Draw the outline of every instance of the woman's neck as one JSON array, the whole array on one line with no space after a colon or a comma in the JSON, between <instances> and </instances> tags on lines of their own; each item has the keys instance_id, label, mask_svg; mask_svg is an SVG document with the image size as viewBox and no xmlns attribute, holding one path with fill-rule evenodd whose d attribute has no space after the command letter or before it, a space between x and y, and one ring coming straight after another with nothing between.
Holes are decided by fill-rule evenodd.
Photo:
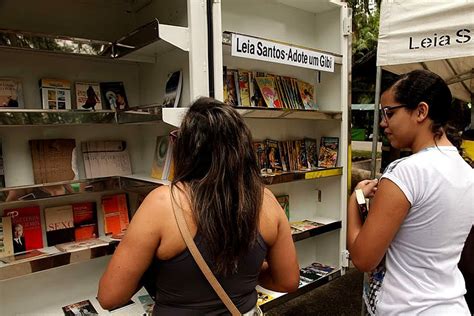
<instances>
[{"instance_id":1,"label":"woman's neck","mask_svg":"<svg viewBox=\"0 0 474 316\"><path fill-rule=\"evenodd\" d=\"M411 147L412 153L416 153L426 148L438 146L453 146L453 145L449 140L444 132L443 133L438 139L433 133L430 133L418 138Z\"/></svg>"}]
</instances>

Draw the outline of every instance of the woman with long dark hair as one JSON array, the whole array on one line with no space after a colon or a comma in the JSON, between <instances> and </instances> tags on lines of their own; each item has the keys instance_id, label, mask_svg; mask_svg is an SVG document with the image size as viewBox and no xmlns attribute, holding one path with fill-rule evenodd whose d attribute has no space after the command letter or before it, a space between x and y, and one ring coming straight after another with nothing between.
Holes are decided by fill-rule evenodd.
<instances>
[{"instance_id":1,"label":"woman with long dark hair","mask_svg":"<svg viewBox=\"0 0 474 316\"><path fill-rule=\"evenodd\" d=\"M226 313L226 309L201 272L187 249L176 222L172 204L182 209L188 227L199 250L222 286L242 314L251 311L255 306L257 298L255 287L258 283L266 288L287 293L298 288L299 268L287 218L274 196L262 183L250 132L242 118L232 107L210 98L199 98L189 109L179 129L174 135L174 179L170 186L161 186L148 195L134 216L124 238L121 242L100 282L98 298L101 305L107 309L125 304L137 290L140 279L147 268L152 264L156 265L156 300L154 315L197 315Z\"/></svg>"},{"instance_id":2,"label":"woman with long dark hair","mask_svg":"<svg viewBox=\"0 0 474 316\"><path fill-rule=\"evenodd\" d=\"M358 183L355 189L361 191L353 193L348 204L348 221L347 244L353 264L360 270L369 272L369 285L364 293L364 298L370 314L391 315L470 315L463 295L466 291L463 276L457 267L463 246L474 221L474 171L462 158L447 136L449 111L452 99L449 88L439 76L426 70L415 70L400 77L381 97L382 127L391 145L396 148L410 148L413 155L392 162L385 170L379 182L375 180L365 180ZM360 192L366 197L373 197L368 215L364 224L358 214L356 196Z\"/></svg>"}]
</instances>

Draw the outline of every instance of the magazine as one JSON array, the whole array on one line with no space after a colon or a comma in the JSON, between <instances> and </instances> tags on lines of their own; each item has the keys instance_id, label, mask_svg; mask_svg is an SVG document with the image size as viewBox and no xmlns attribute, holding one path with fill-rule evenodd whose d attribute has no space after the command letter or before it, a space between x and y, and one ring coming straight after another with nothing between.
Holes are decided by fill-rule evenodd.
<instances>
[{"instance_id":1,"label":"magazine","mask_svg":"<svg viewBox=\"0 0 474 316\"><path fill-rule=\"evenodd\" d=\"M89 300L85 300L83 301L82 301L64 306L62 308L64 315L69 316L81 315L79 316L87 315L98 315L97 311Z\"/></svg>"},{"instance_id":2,"label":"magazine","mask_svg":"<svg viewBox=\"0 0 474 316\"><path fill-rule=\"evenodd\" d=\"M321 139L319 155L318 160L318 166L325 168L332 168L336 167L337 163L338 153L339 137L322 137Z\"/></svg>"},{"instance_id":3,"label":"magazine","mask_svg":"<svg viewBox=\"0 0 474 316\"><path fill-rule=\"evenodd\" d=\"M20 80L13 78L0 78L0 108L3 107L16 108L20 108L24 107L23 96L22 83Z\"/></svg>"},{"instance_id":4,"label":"magazine","mask_svg":"<svg viewBox=\"0 0 474 316\"><path fill-rule=\"evenodd\" d=\"M165 88L165 93L163 103L163 107L172 107L177 108L179 103L182 87L182 71L178 70L169 74L168 77Z\"/></svg>"}]
</instances>

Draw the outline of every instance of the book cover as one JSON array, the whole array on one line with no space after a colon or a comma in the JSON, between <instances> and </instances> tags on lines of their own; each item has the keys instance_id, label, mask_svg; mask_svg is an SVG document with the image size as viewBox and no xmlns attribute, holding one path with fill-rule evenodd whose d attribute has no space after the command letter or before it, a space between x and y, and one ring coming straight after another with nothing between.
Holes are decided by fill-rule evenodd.
<instances>
[{"instance_id":1,"label":"book cover","mask_svg":"<svg viewBox=\"0 0 474 316\"><path fill-rule=\"evenodd\" d=\"M98 230L97 219L96 204L93 202L81 202L79 203L73 203L72 206L74 226L74 241L81 241L99 237Z\"/></svg>"},{"instance_id":2,"label":"book cover","mask_svg":"<svg viewBox=\"0 0 474 316\"><path fill-rule=\"evenodd\" d=\"M68 316L85 315L98 315L97 311L89 300L86 300L82 301L64 306L62 308L64 315Z\"/></svg>"},{"instance_id":3,"label":"book cover","mask_svg":"<svg viewBox=\"0 0 474 316\"><path fill-rule=\"evenodd\" d=\"M132 174L132 169L128 150L126 142L121 140L106 140L102 141L87 141L81 143L82 154L83 158L86 178L94 178L111 176L128 175Z\"/></svg>"},{"instance_id":4,"label":"book cover","mask_svg":"<svg viewBox=\"0 0 474 316\"><path fill-rule=\"evenodd\" d=\"M224 99L224 103L235 106L238 105L237 90L238 86L236 86L234 78L234 73L238 72L236 71L238 70L227 69L226 71L224 84L226 87L227 93L227 97L228 98Z\"/></svg>"},{"instance_id":5,"label":"book cover","mask_svg":"<svg viewBox=\"0 0 474 316\"><path fill-rule=\"evenodd\" d=\"M71 82L67 80L59 79L46 79L44 78L39 81L43 109L52 110L60 110L71 109Z\"/></svg>"},{"instance_id":6,"label":"book cover","mask_svg":"<svg viewBox=\"0 0 474 316\"><path fill-rule=\"evenodd\" d=\"M300 269L300 279L306 282L310 283L315 281L322 277L322 275L315 270L310 267L305 267Z\"/></svg>"},{"instance_id":7,"label":"book cover","mask_svg":"<svg viewBox=\"0 0 474 316\"><path fill-rule=\"evenodd\" d=\"M307 157L307 154L304 140L296 140L294 141L296 152L297 170L304 171L310 170L309 169Z\"/></svg>"},{"instance_id":8,"label":"book cover","mask_svg":"<svg viewBox=\"0 0 474 316\"><path fill-rule=\"evenodd\" d=\"M337 163L338 153L339 137L321 137L320 148L318 159L318 166L324 168L331 168L336 167Z\"/></svg>"},{"instance_id":9,"label":"book cover","mask_svg":"<svg viewBox=\"0 0 474 316\"><path fill-rule=\"evenodd\" d=\"M265 293L261 291L257 290L257 305L262 305L274 299L274 297L267 293Z\"/></svg>"},{"instance_id":10,"label":"book cover","mask_svg":"<svg viewBox=\"0 0 474 316\"><path fill-rule=\"evenodd\" d=\"M13 78L0 78L0 107L19 108L24 108L23 93L22 84L21 80Z\"/></svg>"},{"instance_id":11,"label":"book cover","mask_svg":"<svg viewBox=\"0 0 474 316\"><path fill-rule=\"evenodd\" d=\"M313 229L318 227L323 226L323 224L308 220L304 220L300 221L294 221L290 222L290 226L293 228L302 232L308 230Z\"/></svg>"},{"instance_id":12,"label":"book cover","mask_svg":"<svg viewBox=\"0 0 474 316\"><path fill-rule=\"evenodd\" d=\"M259 141L254 141L253 144L256 157L261 173L267 173L268 163L268 155L267 157L265 142Z\"/></svg>"},{"instance_id":13,"label":"book cover","mask_svg":"<svg viewBox=\"0 0 474 316\"><path fill-rule=\"evenodd\" d=\"M172 154L173 146L169 135L165 135L163 136L158 136L156 142L154 156L152 164L151 177L164 180L169 179L172 172Z\"/></svg>"},{"instance_id":14,"label":"book cover","mask_svg":"<svg viewBox=\"0 0 474 316\"><path fill-rule=\"evenodd\" d=\"M75 82L76 109L98 110L102 110L102 102L99 83L89 82Z\"/></svg>"},{"instance_id":15,"label":"book cover","mask_svg":"<svg viewBox=\"0 0 474 316\"><path fill-rule=\"evenodd\" d=\"M165 87L165 93L163 103L163 107L174 107L174 108L178 107L179 102L182 89L182 71L178 70L169 74L167 80Z\"/></svg>"},{"instance_id":16,"label":"book cover","mask_svg":"<svg viewBox=\"0 0 474 316\"><path fill-rule=\"evenodd\" d=\"M76 178L77 176L73 170L77 170L77 164L73 152L76 146L75 139L41 139L37 140L31 140L29 141L31 153L34 179L35 183L38 184L72 180Z\"/></svg>"},{"instance_id":17,"label":"book cover","mask_svg":"<svg viewBox=\"0 0 474 316\"><path fill-rule=\"evenodd\" d=\"M278 141L274 140L267 139L266 141L265 139L266 150L267 154L268 168L271 168L273 172L281 172L283 168L282 169L282 164L281 162Z\"/></svg>"},{"instance_id":18,"label":"book cover","mask_svg":"<svg viewBox=\"0 0 474 316\"><path fill-rule=\"evenodd\" d=\"M240 104L243 106L250 106L250 102L249 81L249 71L240 69L238 71L238 82L240 98Z\"/></svg>"},{"instance_id":19,"label":"book cover","mask_svg":"<svg viewBox=\"0 0 474 316\"><path fill-rule=\"evenodd\" d=\"M46 234L47 242L48 246L52 246L60 243L64 243L74 241L74 222L72 206L70 205L61 205L63 206L49 207L44 209L44 214L46 230Z\"/></svg>"},{"instance_id":20,"label":"book cover","mask_svg":"<svg viewBox=\"0 0 474 316\"><path fill-rule=\"evenodd\" d=\"M270 76L265 76L267 77L257 77L255 78L256 80L261 93L265 101L267 107L272 108L282 108L282 105L278 95L275 88L274 78Z\"/></svg>"},{"instance_id":21,"label":"book cover","mask_svg":"<svg viewBox=\"0 0 474 316\"><path fill-rule=\"evenodd\" d=\"M110 109L119 111L122 110L128 110L129 106L123 82L100 82L100 92L103 99L103 109Z\"/></svg>"},{"instance_id":22,"label":"book cover","mask_svg":"<svg viewBox=\"0 0 474 316\"><path fill-rule=\"evenodd\" d=\"M304 140L306 152L306 154L308 166L311 170L315 170L318 169L318 158L317 143L316 139L306 138Z\"/></svg>"},{"instance_id":23,"label":"book cover","mask_svg":"<svg viewBox=\"0 0 474 316\"><path fill-rule=\"evenodd\" d=\"M261 93L256 80L256 77L264 77L266 73L256 72L251 72L250 74L249 85L251 106L260 107L266 107L266 104L263 96Z\"/></svg>"},{"instance_id":24,"label":"book cover","mask_svg":"<svg viewBox=\"0 0 474 316\"><path fill-rule=\"evenodd\" d=\"M287 218L289 219L290 217L289 199L289 195L279 195L281 196L276 196L276 198L282 208L285 212Z\"/></svg>"},{"instance_id":25,"label":"book cover","mask_svg":"<svg viewBox=\"0 0 474 316\"><path fill-rule=\"evenodd\" d=\"M122 193L123 194L119 194L108 196L104 196L102 199L102 209L104 217L104 230L105 234L118 234L127 229L129 222L129 218L127 202L126 195Z\"/></svg>"},{"instance_id":26,"label":"book cover","mask_svg":"<svg viewBox=\"0 0 474 316\"><path fill-rule=\"evenodd\" d=\"M87 249L103 246L108 244L106 241L96 238L92 239L84 240L80 241L76 241L65 243L55 245L56 248L61 251L66 252L73 252L82 250Z\"/></svg>"},{"instance_id":27,"label":"book cover","mask_svg":"<svg viewBox=\"0 0 474 316\"><path fill-rule=\"evenodd\" d=\"M33 205L35 206L29 206L11 209L4 209L4 216L10 216L12 219L12 233L14 252L15 254L29 250L39 249L43 247L42 231L39 206Z\"/></svg>"},{"instance_id":28,"label":"book cover","mask_svg":"<svg viewBox=\"0 0 474 316\"><path fill-rule=\"evenodd\" d=\"M14 252L13 247L12 226L11 217L7 216L3 217L0 217L0 258L6 257L8 256L12 256Z\"/></svg>"},{"instance_id":29,"label":"book cover","mask_svg":"<svg viewBox=\"0 0 474 316\"><path fill-rule=\"evenodd\" d=\"M317 108L314 96L314 87L313 85L303 81L299 80L298 79L297 83L299 94L303 104L305 110L306 109L312 110L317 109Z\"/></svg>"}]
</instances>

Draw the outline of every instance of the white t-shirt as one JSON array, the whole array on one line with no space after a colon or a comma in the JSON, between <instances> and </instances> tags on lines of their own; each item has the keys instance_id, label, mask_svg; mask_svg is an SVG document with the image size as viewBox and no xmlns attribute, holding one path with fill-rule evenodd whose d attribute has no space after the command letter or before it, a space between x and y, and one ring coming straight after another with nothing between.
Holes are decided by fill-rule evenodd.
<instances>
[{"instance_id":1,"label":"white t-shirt","mask_svg":"<svg viewBox=\"0 0 474 316\"><path fill-rule=\"evenodd\" d=\"M469 315L469 311L463 296L466 291L463 277L457 266L465 241L474 222L474 171L459 155L456 148L451 146L440 146L427 148L413 155L395 161L388 166L382 177L390 180L398 186L409 201L411 206L402 225L388 248L385 259L385 271L376 302L376 313L380 315L400 314L421 315Z\"/></svg>"}]
</instances>

